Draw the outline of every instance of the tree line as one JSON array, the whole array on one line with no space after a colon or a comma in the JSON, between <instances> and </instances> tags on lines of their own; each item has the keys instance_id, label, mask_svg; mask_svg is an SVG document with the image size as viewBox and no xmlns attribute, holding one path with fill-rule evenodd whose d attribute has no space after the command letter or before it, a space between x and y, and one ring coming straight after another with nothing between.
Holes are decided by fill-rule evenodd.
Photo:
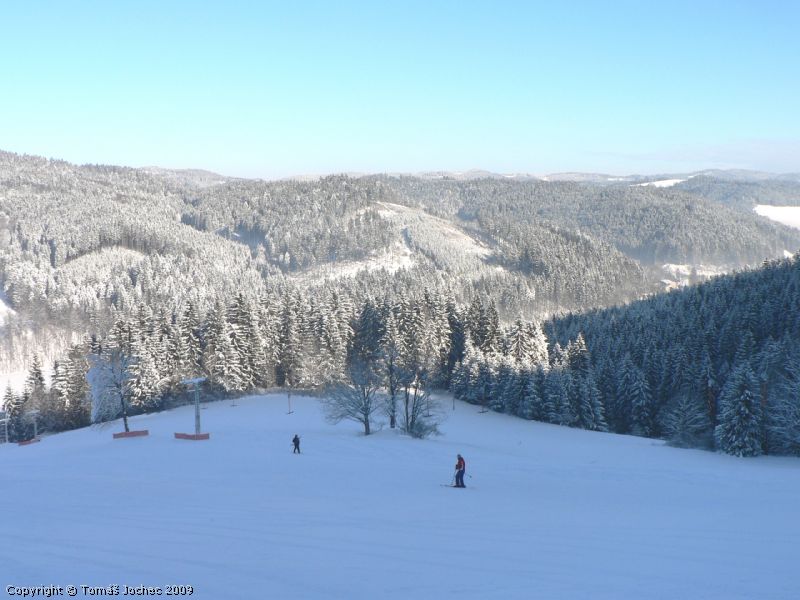
<instances>
[{"instance_id":1,"label":"tree line","mask_svg":"<svg viewBox=\"0 0 800 600\"><path fill-rule=\"evenodd\" d=\"M207 395L235 395L273 387L322 390L329 418L357 420L368 434L381 415L410 434L424 436L436 432L437 413L429 391L448 388L455 397L489 410L560 425L665 439L677 446L717 449L735 455L800 454L800 259L767 262L762 268L719 277L707 283L618 307L565 315L540 323L518 319L504 326L494 302L478 299L459 305L452 296L425 290L417 295L355 301L334 291L317 298L294 288L252 299L238 293L229 303L219 302L203 315L190 303L182 313L155 312L142 303L131 317L117 320L106 336L75 345L56 366L53 387L46 391L37 361L22 397L7 391L6 406L12 416L36 407L46 428L57 430L170 407L184 395L181 380L203 376Z\"/></svg>"}]
</instances>

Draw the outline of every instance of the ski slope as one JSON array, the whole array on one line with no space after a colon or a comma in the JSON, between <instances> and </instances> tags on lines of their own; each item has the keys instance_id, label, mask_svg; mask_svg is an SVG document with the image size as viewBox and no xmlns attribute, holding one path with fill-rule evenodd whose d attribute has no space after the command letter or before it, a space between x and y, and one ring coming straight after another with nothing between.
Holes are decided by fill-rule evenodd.
<instances>
[{"instance_id":1,"label":"ski slope","mask_svg":"<svg viewBox=\"0 0 800 600\"><path fill-rule=\"evenodd\" d=\"M202 411L203 429L212 432L210 442L172 440L173 431L193 431L193 407L133 418L131 428L149 428L149 438L111 440L121 425L56 434L30 446L0 445L3 480L0 508L4 516L0 549L0 581L5 585L194 586L193 599L457 598L488 599L795 599L800 589L800 540L798 459L768 457L741 459L700 451L673 449L653 440L563 428L490 413L443 399L448 415L441 437L414 441L387 429L365 438L354 423L326 424L315 399L293 398L294 413L289 415L284 394L211 403ZM458 451L467 460L467 490L447 488ZM303 455L291 454L291 438L301 435Z\"/></svg>"}]
</instances>

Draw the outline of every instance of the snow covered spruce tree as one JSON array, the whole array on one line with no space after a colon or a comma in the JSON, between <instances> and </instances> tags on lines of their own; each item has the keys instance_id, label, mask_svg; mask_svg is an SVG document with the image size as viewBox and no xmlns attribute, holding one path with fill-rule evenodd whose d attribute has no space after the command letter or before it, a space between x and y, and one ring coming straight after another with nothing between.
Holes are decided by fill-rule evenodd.
<instances>
[{"instance_id":1,"label":"snow covered spruce tree","mask_svg":"<svg viewBox=\"0 0 800 600\"><path fill-rule=\"evenodd\" d=\"M26 390L20 395L14 394L10 387L7 387L4 397L4 409L8 423L8 437L10 442L17 442L24 441L32 437L33 433L28 423L25 418L25 414L29 406L29 396Z\"/></svg>"},{"instance_id":2,"label":"snow covered spruce tree","mask_svg":"<svg viewBox=\"0 0 800 600\"><path fill-rule=\"evenodd\" d=\"M720 397L719 423L715 430L715 438L718 449L736 456L757 456L763 453L762 438L762 414L757 381L748 363L743 362L736 366L726 382Z\"/></svg>"},{"instance_id":3,"label":"snow covered spruce tree","mask_svg":"<svg viewBox=\"0 0 800 600\"><path fill-rule=\"evenodd\" d=\"M488 408L496 412L505 412L507 407L515 409L520 397L511 398L513 390L509 389L513 384L512 377L515 373L512 364L512 360L506 356L500 356L496 362L496 371L493 375L489 388L488 401Z\"/></svg>"},{"instance_id":4,"label":"snow covered spruce tree","mask_svg":"<svg viewBox=\"0 0 800 600\"><path fill-rule=\"evenodd\" d=\"M188 301L184 310L177 322L177 326L175 330L176 338L173 343L177 361L177 374L179 380L191 379L200 376L202 360L201 329L200 320L193 302Z\"/></svg>"},{"instance_id":5,"label":"snow covered spruce tree","mask_svg":"<svg viewBox=\"0 0 800 600\"><path fill-rule=\"evenodd\" d=\"M446 311L448 324L449 340L445 371L445 388L451 388L453 375L458 365L464 358L466 342L466 333L464 327L464 321L461 313L458 309L455 302L452 298L448 298L446 305Z\"/></svg>"},{"instance_id":6,"label":"snow covered spruce tree","mask_svg":"<svg viewBox=\"0 0 800 600\"><path fill-rule=\"evenodd\" d=\"M569 395L572 412L575 416L577 426L590 430L607 431L607 427L604 415L604 409L596 383L590 360L589 352L582 334L578 334L574 342L569 344L566 351L569 368L572 376L569 391Z\"/></svg>"},{"instance_id":7,"label":"snow covered spruce tree","mask_svg":"<svg viewBox=\"0 0 800 600\"><path fill-rule=\"evenodd\" d=\"M233 341L234 334L228 319L226 307L219 301L209 316L206 326L205 337L206 344L203 356L203 362L209 382L215 388L229 394L234 394L245 390L245 378L242 372L241 358Z\"/></svg>"},{"instance_id":8,"label":"snow covered spruce tree","mask_svg":"<svg viewBox=\"0 0 800 600\"><path fill-rule=\"evenodd\" d=\"M55 430L61 417L57 407L53 404L51 394L47 391L41 360L38 354L34 354L29 372L25 382L24 392L27 398L25 411L38 411L34 415L24 418L23 424L29 431L28 437L33 437L32 419L36 418L38 430Z\"/></svg>"},{"instance_id":9,"label":"snow covered spruce tree","mask_svg":"<svg viewBox=\"0 0 800 600\"><path fill-rule=\"evenodd\" d=\"M549 400L544 395L543 391L545 376L545 372L541 365L532 370L521 372L519 376L523 385L522 392L516 415L527 420L537 420L547 422L552 422L554 409Z\"/></svg>"},{"instance_id":10,"label":"snow covered spruce tree","mask_svg":"<svg viewBox=\"0 0 800 600\"><path fill-rule=\"evenodd\" d=\"M800 353L797 348L792 351L786 351L784 369L777 382L771 389L768 409L764 415L767 437L766 444L770 453L800 456Z\"/></svg>"},{"instance_id":11,"label":"snow covered spruce tree","mask_svg":"<svg viewBox=\"0 0 800 600\"><path fill-rule=\"evenodd\" d=\"M413 437L423 438L438 432L438 421L440 416L434 406L428 389L431 373L437 363L438 351L434 346L427 327L423 305L420 301L401 299L398 312L398 322L400 331L401 351L399 366L399 384L402 391L402 430Z\"/></svg>"},{"instance_id":12,"label":"snow covered spruce tree","mask_svg":"<svg viewBox=\"0 0 800 600\"><path fill-rule=\"evenodd\" d=\"M616 431L624 433L630 432L637 435L646 437L652 435L653 431L652 397L648 383L643 372L633 362L629 353L626 353L621 365L613 414Z\"/></svg>"},{"instance_id":13,"label":"snow covered spruce tree","mask_svg":"<svg viewBox=\"0 0 800 600\"><path fill-rule=\"evenodd\" d=\"M54 370L53 383L51 392L61 412L62 420L58 424L58 429L73 429L89 425L91 421L91 400L89 387L86 377L90 366L86 357L88 350L88 343L73 345Z\"/></svg>"},{"instance_id":14,"label":"snow covered spruce tree","mask_svg":"<svg viewBox=\"0 0 800 600\"><path fill-rule=\"evenodd\" d=\"M665 430L666 437L671 445L686 448L711 448L711 426L705 403L696 395L688 391L678 397L666 417Z\"/></svg>"},{"instance_id":15,"label":"snow covered spruce tree","mask_svg":"<svg viewBox=\"0 0 800 600\"><path fill-rule=\"evenodd\" d=\"M287 291L282 300L282 315L280 327L279 358L277 372L277 384L286 387L289 391L298 386L303 382L305 375L304 365L306 357L305 330L303 316L303 307L305 303L298 292L291 293Z\"/></svg>"}]
</instances>

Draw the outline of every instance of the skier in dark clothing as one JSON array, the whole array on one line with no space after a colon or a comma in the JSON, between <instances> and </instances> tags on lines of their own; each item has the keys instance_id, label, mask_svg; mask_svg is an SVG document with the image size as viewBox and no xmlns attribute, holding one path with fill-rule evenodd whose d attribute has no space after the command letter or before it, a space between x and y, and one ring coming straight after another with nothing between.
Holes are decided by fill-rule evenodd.
<instances>
[{"instance_id":1,"label":"skier in dark clothing","mask_svg":"<svg viewBox=\"0 0 800 600\"><path fill-rule=\"evenodd\" d=\"M293 446L294 446L293 453L300 453L300 439L299 437L296 433L294 437L292 440Z\"/></svg>"},{"instance_id":2,"label":"skier in dark clothing","mask_svg":"<svg viewBox=\"0 0 800 600\"><path fill-rule=\"evenodd\" d=\"M459 453L457 456L457 462L455 466L455 487L463 488L467 486L464 485L465 461Z\"/></svg>"}]
</instances>

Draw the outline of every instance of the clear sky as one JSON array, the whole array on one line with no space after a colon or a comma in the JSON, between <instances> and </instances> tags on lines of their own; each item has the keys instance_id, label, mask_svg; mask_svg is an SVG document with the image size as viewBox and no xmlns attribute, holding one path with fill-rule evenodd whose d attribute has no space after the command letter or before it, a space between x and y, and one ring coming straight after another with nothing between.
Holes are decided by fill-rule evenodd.
<instances>
[{"instance_id":1,"label":"clear sky","mask_svg":"<svg viewBox=\"0 0 800 600\"><path fill-rule=\"evenodd\" d=\"M0 149L91 163L204 168L231 175L269 178L311 173L487 169L502 172L592 171L622 173L654 173L718 167L750 168L786 172L800 169L800 1L586 2L416 2L271 2L135 1L57 2L4 0L0 6Z\"/></svg>"}]
</instances>

